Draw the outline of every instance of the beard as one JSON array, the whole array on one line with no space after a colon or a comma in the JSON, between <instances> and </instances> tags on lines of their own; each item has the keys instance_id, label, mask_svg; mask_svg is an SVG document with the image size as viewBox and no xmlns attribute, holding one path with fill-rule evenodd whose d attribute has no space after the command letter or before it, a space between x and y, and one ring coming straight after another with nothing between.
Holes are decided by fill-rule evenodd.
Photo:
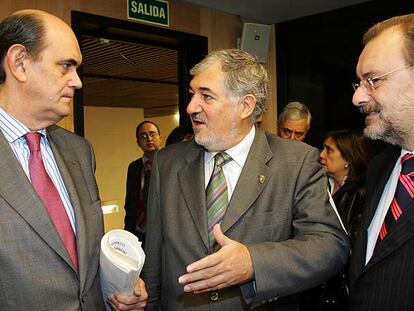
<instances>
[{"instance_id":1,"label":"beard","mask_svg":"<svg viewBox=\"0 0 414 311\"><path fill-rule=\"evenodd\" d=\"M360 111L364 114L368 114L373 111L378 111L379 115L377 119L369 120L367 116L365 121L366 125L363 132L365 136L373 140L381 140L388 143L401 146L404 141L404 131L398 128L398 122L393 122L388 118L384 117L378 105L374 105L370 107L361 107Z\"/></svg>"},{"instance_id":2,"label":"beard","mask_svg":"<svg viewBox=\"0 0 414 311\"><path fill-rule=\"evenodd\" d=\"M210 129L208 126L209 122L205 119L206 128L200 129L194 128L194 139L197 144L202 146L209 151L212 152L218 151L218 152L226 150L234 146L238 142L239 130L235 122L231 121L228 128L224 131L219 132L214 129Z\"/></svg>"}]
</instances>

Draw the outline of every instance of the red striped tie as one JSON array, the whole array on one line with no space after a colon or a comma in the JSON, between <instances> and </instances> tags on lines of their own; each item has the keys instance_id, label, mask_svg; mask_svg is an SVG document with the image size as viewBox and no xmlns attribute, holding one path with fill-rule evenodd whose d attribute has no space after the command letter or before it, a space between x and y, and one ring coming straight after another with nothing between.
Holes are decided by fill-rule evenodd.
<instances>
[{"instance_id":1,"label":"red striped tie","mask_svg":"<svg viewBox=\"0 0 414 311\"><path fill-rule=\"evenodd\" d=\"M397 222L401 215L405 212L409 205L412 201L414 197L414 154L405 154L401 160L402 167L394 197L389 208L383 223L381 227L378 240L384 240L384 239L390 230Z\"/></svg>"},{"instance_id":2,"label":"red striped tie","mask_svg":"<svg viewBox=\"0 0 414 311\"><path fill-rule=\"evenodd\" d=\"M58 192L52 181L46 171L42 158L40 148L40 142L41 134L36 132L30 132L24 136L30 149L29 166L30 176L32 184L38 195L44 204L54 225L70 256L75 269L78 271L78 265L76 241L75 235L65 208Z\"/></svg>"}]
</instances>

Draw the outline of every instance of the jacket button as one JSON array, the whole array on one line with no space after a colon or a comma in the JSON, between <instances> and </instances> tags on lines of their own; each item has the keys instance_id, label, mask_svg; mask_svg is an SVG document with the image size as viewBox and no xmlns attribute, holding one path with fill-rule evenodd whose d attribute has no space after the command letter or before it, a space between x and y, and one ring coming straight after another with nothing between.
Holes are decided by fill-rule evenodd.
<instances>
[{"instance_id":1,"label":"jacket button","mask_svg":"<svg viewBox=\"0 0 414 311\"><path fill-rule=\"evenodd\" d=\"M219 299L219 295L218 292L214 292L216 291L210 293L210 300L214 302L215 302Z\"/></svg>"}]
</instances>

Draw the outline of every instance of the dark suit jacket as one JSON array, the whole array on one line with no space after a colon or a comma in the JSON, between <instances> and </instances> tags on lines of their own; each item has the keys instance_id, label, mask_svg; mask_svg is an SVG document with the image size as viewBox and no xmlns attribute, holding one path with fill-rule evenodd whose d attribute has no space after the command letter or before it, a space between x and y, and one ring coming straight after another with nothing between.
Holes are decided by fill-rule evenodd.
<instances>
[{"instance_id":1,"label":"dark suit jacket","mask_svg":"<svg viewBox=\"0 0 414 311\"><path fill-rule=\"evenodd\" d=\"M369 263L365 266L367 238L367 229L374 215L385 185L401 152L400 148L392 147L376 157L369 166L367 180L366 209L363 216L361 232L355 243L351 260L351 292L349 306L351 310L414 310L414 199L411 208L399 218L398 223L393 226L384 240L378 246Z\"/></svg>"},{"instance_id":2,"label":"dark suit jacket","mask_svg":"<svg viewBox=\"0 0 414 311\"><path fill-rule=\"evenodd\" d=\"M49 141L74 209L76 221L79 274L74 270L69 256L46 210L1 131L0 132L0 297L0 310L103 310L103 304L98 271L99 259L100 239L103 233L103 220L98 191L94 176L95 162L91 145L84 139L55 125L47 129Z\"/></svg>"},{"instance_id":3,"label":"dark suit jacket","mask_svg":"<svg viewBox=\"0 0 414 311\"><path fill-rule=\"evenodd\" d=\"M124 221L125 225L125 230L135 233L136 231L135 227L136 227L137 212L136 205L139 198L141 181L141 174L143 167L143 159L139 158L129 164L127 173L126 192L125 205L124 207L126 212Z\"/></svg>"},{"instance_id":4,"label":"dark suit jacket","mask_svg":"<svg viewBox=\"0 0 414 311\"><path fill-rule=\"evenodd\" d=\"M208 240L204 175L204 149L196 144L194 140L169 146L158 152L153 165L148 203L148 218L144 275L149 293L148 310L194 310L244 310L269 302L262 310L272 310L278 302L282 305L285 300L276 297L289 295L320 283L341 268L345 262L348 249L346 237L328 201L326 186L327 181L318 162L319 154L317 150L303 143L282 139L257 129L256 136L229 204L221 226L224 234L247 245L253 261L255 277L256 295L250 296L253 282L218 291L218 301L212 302L209 293L198 294L184 293L183 286L178 284L178 277L185 273L187 265L208 255Z\"/></svg>"}]
</instances>

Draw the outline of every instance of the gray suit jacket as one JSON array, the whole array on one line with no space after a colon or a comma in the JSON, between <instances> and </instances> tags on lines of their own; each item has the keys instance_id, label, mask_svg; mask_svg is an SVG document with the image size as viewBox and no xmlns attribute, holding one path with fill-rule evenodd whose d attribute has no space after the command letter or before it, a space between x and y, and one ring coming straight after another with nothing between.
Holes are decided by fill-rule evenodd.
<instances>
[{"instance_id":1,"label":"gray suit jacket","mask_svg":"<svg viewBox=\"0 0 414 311\"><path fill-rule=\"evenodd\" d=\"M100 239L103 232L103 221L98 191L94 176L95 162L93 152L89 143L84 139L55 125L47 129L50 143L73 206L76 220L78 258L80 270L79 274L74 270L69 256L61 240L44 207L1 131L0 132L0 302L0 310L103 310L103 303L100 289L98 269Z\"/></svg>"},{"instance_id":2,"label":"gray suit jacket","mask_svg":"<svg viewBox=\"0 0 414 311\"><path fill-rule=\"evenodd\" d=\"M144 269L144 276L150 296L148 310L209 310L245 310L264 304L262 310L272 310L277 304L284 305L288 299L278 299L318 284L336 272L345 262L348 252L347 239L329 203L326 189L327 181L318 162L318 150L305 144L282 139L258 130L238 182L230 201L221 226L224 234L247 245L253 260L256 292L251 283L218 291L218 300L213 302L209 295L217 297L214 293L197 294L185 293L177 279L184 273L187 265L208 255L208 244L204 176L204 149L192 141L171 146L158 152L152 172L147 211L146 263Z\"/></svg>"}]
</instances>

